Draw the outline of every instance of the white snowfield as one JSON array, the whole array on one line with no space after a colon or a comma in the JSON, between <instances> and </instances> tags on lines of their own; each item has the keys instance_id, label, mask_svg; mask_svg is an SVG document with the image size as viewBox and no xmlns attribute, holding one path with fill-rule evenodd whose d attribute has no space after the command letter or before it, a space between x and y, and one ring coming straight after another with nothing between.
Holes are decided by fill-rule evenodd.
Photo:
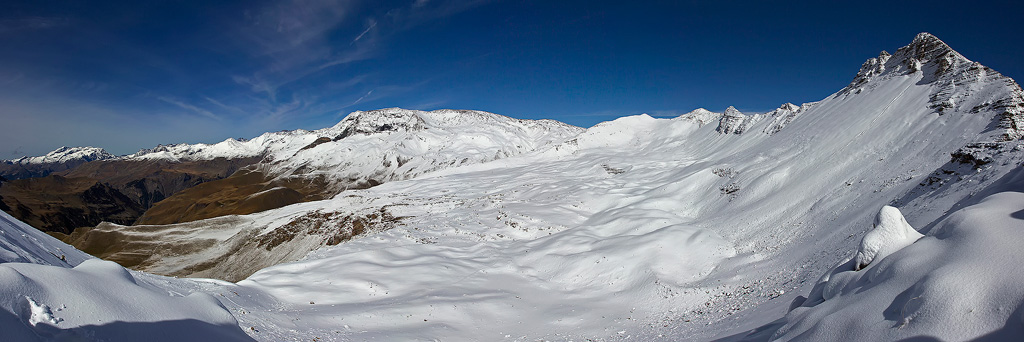
<instances>
[{"instance_id":1,"label":"white snowfield","mask_svg":"<svg viewBox=\"0 0 1024 342\"><path fill-rule=\"evenodd\" d=\"M185 340L212 333L213 339L383 341L688 340L856 340L941 339L1020 340L1024 335L1024 278L1019 271L1024 231L1024 180L1024 148L1018 139L1024 93L1015 82L960 56L932 35L921 34L911 45L868 61L850 86L823 100L799 106L788 104L765 114L714 113L701 109L671 120L639 115L606 122L558 141L527 137L521 154L490 158L493 151L511 148L517 138L470 146L474 130L488 131L489 114L467 119L462 115L392 115L396 110L352 114L351 120L372 122L368 129L407 127L466 119L466 138L448 141L431 154L486 145L488 159L400 178L369 189L344 191L330 200L303 203L233 219L212 219L222 240L251 233L255 226L265 235L305 214L357 214L385 210L399 219L393 228L309 253L301 260L265 268L237 284L201 279L174 279L127 271L95 259L70 269L48 260L53 266L16 263L0 264L0 326L26 340L47 340L64 333L87 340L132 340L141 329L158 329L153 339ZM317 138L306 138L278 166L287 171L290 159L334 167L341 160L308 152L332 142L301 150ZM428 129L405 137L400 129L379 137L401 139L396 148L422 149L413 142ZM16 244L50 251L55 242L40 234L37 242ZM265 252L293 251L296 246L285 243ZM25 225L10 221L4 230L31 230ZM854 270L858 253L865 269ZM23 247L15 255L39 252Z\"/></svg>"}]
</instances>

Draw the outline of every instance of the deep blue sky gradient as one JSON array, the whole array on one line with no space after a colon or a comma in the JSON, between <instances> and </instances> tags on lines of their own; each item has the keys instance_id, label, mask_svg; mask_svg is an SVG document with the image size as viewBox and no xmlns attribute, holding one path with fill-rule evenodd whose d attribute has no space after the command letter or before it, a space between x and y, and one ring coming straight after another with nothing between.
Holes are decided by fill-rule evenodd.
<instances>
[{"instance_id":1,"label":"deep blue sky gradient","mask_svg":"<svg viewBox=\"0 0 1024 342\"><path fill-rule=\"evenodd\" d=\"M266 131L330 127L351 111L393 107L430 110L444 108L479 109L519 118L550 118L585 127L620 116L647 113L657 116L674 116L701 107L720 112L731 104L744 112L764 112L786 102L801 103L819 100L847 85L865 59L907 44L919 32L931 32L966 56L1014 78L1024 77L1020 21L1024 6L1011 1L793 2L761 1L441 1L317 1L6 1L0 8L0 160L45 153L60 146L98 146L118 155L166 143L217 142L229 137L249 138Z\"/></svg>"}]
</instances>

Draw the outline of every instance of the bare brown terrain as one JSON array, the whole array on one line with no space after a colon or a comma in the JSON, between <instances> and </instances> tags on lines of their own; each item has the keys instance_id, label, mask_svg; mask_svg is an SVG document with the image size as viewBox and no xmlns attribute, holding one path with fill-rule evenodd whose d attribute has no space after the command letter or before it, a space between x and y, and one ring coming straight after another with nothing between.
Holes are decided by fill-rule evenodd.
<instances>
[{"instance_id":1,"label":"bare brown terrain","mask_svg":"<svg viewBox=\"0 0 1024 342\"><path fill-rule=\"evenodd\" d=\"M115 189L94 179L82 177L67 178L59 175L53 175L45 177L25 179L3 182L0 188L0 196L10 214L36 228L45 231L68 233L79 227L93 226L99 222L107 221L125 224L133 222L144 211L142 207Z\"/></svg>"},{"instance_id":2,"label":"bare brown terrain","mask_svg":"<svg viewBox=\"0 0 1024 342\"><path fill-rule=\"evenodd\" d=\"M201 184L185 190L157 203L135 222L140 225L154 225L186 222L228 215L245 215L301 202L322 199L334 193L326 193L324 189L325 181L317 178L308 179L299 177L280 179L269 176L260 171L247 168L239 171L229 177Z\"/></svg>"},{"instance_id":3,"label":"bare brown terrain","mask_svg":"<svg viewBox=\"0 0 1024 342\"><path fill-rule=\"evenodd\" d=\"M56 172L44 177L19 179L0 182L0 208L17 218L43 231L67 234L81 227L92 227L104 221L127 225L135 222L145 211L156 203L178 192L203 183L227 177L243 166L257 162L260 158L248 158L231 160L220 158L215 160L178 162L158 161L136 161L114 160L88 162L67 170Z\"/></svg>"}]
</instances>

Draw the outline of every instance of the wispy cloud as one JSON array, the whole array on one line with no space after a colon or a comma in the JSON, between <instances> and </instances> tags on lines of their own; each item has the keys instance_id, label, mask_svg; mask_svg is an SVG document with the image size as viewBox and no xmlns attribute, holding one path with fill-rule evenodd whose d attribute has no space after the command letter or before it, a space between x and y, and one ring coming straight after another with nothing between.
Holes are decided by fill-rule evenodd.
<instances>
[{"instance_id":1,"label":"wispy cloud","mask_svg":"<svg viewBox=\"0 0 1024 342\"><path fill-rule=\"evenodd\" d=\"M0 19L0 33L5 33L21 31L26 31L50 29L69 25L71 21L69 18L63 17L52 17L31 16L27 17L3 19Z\"/></svg>"},{"instance_id":2,"label":"wispy cloud","mask_svg":"<svg viewBox=\"0 0 1024 342\"><path fill-rule=\"evenodd\" d=\"M354 44L360 40L368 33L373 29L376 27L377 23L374 19L370 19L371 23L368 27L357 36L351 41L350 45Z\"/></svg>"},{"instance_id":3,"label":"wispy cloud","mask_svg":"<svg viewBox=\"0 0 1024 342\"><path fill-rule=\"evenodd\" d=\"M351 104L350 106L355 105L361 102L373 93L373 90L371 90L367 92L367 93L360 97Z\"/></svg>"},{"instance_id":4,"label":"wispy cloud","mask_svg":"<svg viewBox=\"0 0 1024 342\"><path fill-rule=\"evenodd\" d=\"M203 97L205 100L223 109L234 112L239 113L244 112L243 110L237 107L229 106L219 101L209 97Z\"/></svg>"},{"instance_id":5,"label":"wispy cloud","mask_svg":"<svg viewBox=\"0 0 1024 342\"><path fill-rule=\"evenodd\" d=\"M171 98L163 96L160 96L156 98L161 101L178 107L192 112L214 120L219 121L223 119L209 111L187 103Z\"/></svg>"}]
</instances>

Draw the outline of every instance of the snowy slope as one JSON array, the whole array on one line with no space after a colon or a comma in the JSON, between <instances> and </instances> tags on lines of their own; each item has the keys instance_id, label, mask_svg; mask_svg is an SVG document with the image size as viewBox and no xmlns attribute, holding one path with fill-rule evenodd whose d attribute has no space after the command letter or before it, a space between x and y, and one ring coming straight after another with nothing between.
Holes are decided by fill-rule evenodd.
<instances>
[{"instance_id":1,"label":"snowy slope","mask_svg":"<svg viewBox=\"0 0 1024 342\"><path fill-rule=\"evenodd\" d=\"M1024 293L1020 289L1024 276L1016 271L1024 260L1019 250L1024 238L1020 229L1024 224L1024 192L1024 173L1017 171L1014 182L1004 182L992 188L1004 191L986 196L978 203L952 213L937 223L934 230L924 237L858 272L853 270L852 261L843 263L821 278L806 298L800 298L785 318L766 328L762 336L750 336L750 340L762 340L767 337L773 340L898 340L911 338L934 337L943 340L980 340L1003 341L1018 340L1024 336Z\"/></svg>"},{"instance_id":2,"label":"snowy slope","mask_svg":"<svg viewBox=\"0 0 1024 342\"><path fill-rule=\"evenodd\" d=\"M337 187L333 193L341 191L348 187L356 187L415 177L425 173L451 167L485 162L517 155L567 140L580 132L580 128L549 120L521 120L481 111L452 110L422 111L389 108L372 111L351 113L335 126L314 132L315 140L300 146L294 142L287 148L276 148L268 151L268 161L256 166L260 171L281 178L295 177L302 178L322 177L328 179L328 184Z\"/></svg>"},{"instance_id":3,"label":"snowy slope","mask_svg":"<svg viewBox=\"0 0 1024 342\"><path fill-rule=\"evenodd\" d=\"M299 130L266 133L250 140L229 139L215 144L185 144L163 145L120 158L131 160L201 160L263 156L276 168L282 168L294 174L296 168L305 165L318 169L341 166L342 160L361 147L383 141L393 141L409 152L460 153L487 153L487 157L473 158L483 160L522 153L553 142L558 142L579 132L580 128L549 120L520 120L480 111L442 110L428 112L395 108L363 112L359 111L351 113L334 126L314 131ZM389 159L375 155L375 163ZM389 146L380 146L374 150L387 150ZM324 172L340 170L328 169Z\"/></svg>"},{"instance_id":4,"label":"snowy slope","mask_svg":"<svg viewBox=\"0 0 1024 342\"><path fill-rule=\"evenodd\" d=\"M364 164L366 168L405 176L368 189L344 191L331 199L297 204L256 214L150 228L149 234L188 241L192 235L211 248L167 257L164 267L214 261L226 268L314 250L301 260L265 268L236 285L138 275L148 289L171 288L212 293L252 338L259 340L637 340L766 340L893 339L926 335L944 339L1020 337L1021 279L1013 272L1018 255L1021 196L1007 190L1020 190L1024 147L1019 142L1022 91L1015 82L964 58L933 36L922 33L908 46L866 62L850 86L820 101L748 116L732 108L721 114L701 109L671 120L634 115L599 124L567 140L523 139L548 142L522 147L523 154L502 156L500 148L517 144L513 133L497 145L484 139L418 139L446 129L470 132L490 117L382 111L367 117L355 113L329 132L265 163L284 176L304 165L317 171L364 165L304 152L352 138L351 143L369 140L423 156L439 156L479 148L478 159L449 168L432 168L437 158ZM854 271L852 261L884 204L899 208L908 225L926 234L919 240L907 231L900 245L881 244L864 270ZM3 309L16 314L4 326L34 321L18 289L0 291L12 299ZM342 229L352 229L356 217L371 234L332 246L323 245ZM197 294L199 320L224 324L229 321ZM236 241L263 241L257 248L230 250ZM408 164L425 165L422 172L403 172ZM503 132L513 132L522 122L507 122ZM542 136L553 129L522 128ZM902 222L892 213L879 222ZM117 273L108 264L96 272ZM80 279L68 272L57 276ZM57 303L50 297L37 303Z\"/></svg>"},{"instance_id":5,"label":"snowy slope","mask_svg":"<svg viewBox=\"0 0 1024 342\"><path fill-rule=\"evenodd\" d=\"M4 212L0 212L0 263L11 262L20 262L69 267L77 265L88 259L93 259L89 255L55 239L40 231L12 217Z\"/></svg>"},{"instance_id":6,"label":"snowy slope","mask_svg":"<svg viewBox=\"0 0 1024 342\"><path fill-rule=\"evenodd\" d=\"M91 147L61 147L42 156L32 157L25 157L7 161L16 164L36 164L65 163L75 161L81 161L85 162L97 160L102 160L114 158L116 157L101 148Z\"/></svg>"},{"instance_id":7,"label":"snowy slope","mask_svg":"<svg viewBox=\"0 0 1024 342\"><path fill-rule=\"evenodd\" d=\"M314 331L347 324L352 328L339 333L346 339L552 339L619 338L709 339L742 332L783 315L795 294L810 290L814 279L853 252L882 204L908 205L907 218L914 227L923 227L965 198L1013 170L1023 158L1015 141L999 143L1017 132L1001 125L1008 110L990 105L1020 98L1020 89L1011 81L983 68L952 69L939 75L926 73L934 63L898 51L892 65L917 64L918 70L893 68L818 102L797 107L789 104L771 113L753 117L703 111L671 120L629 117L595 126L568 143L529 156L456 169L340 196L328 202L285 208L296 213L309 210L348 212L352 208L386 208L403 219L400 226L370 237L315 252L304 261L266 268L240 284L260 288L291 304L291 315L308 318L297 327ZM951 161L951 153L977 143L996 143L997 161L979 166ZM959 105L936 108L933 96L947 88L940 80L976 77L951 93ZM939 192L926 182L937 173L946 176ZM269 231L276 225L270 215L253 218ZM903 51L931 44L933 37L924 35ZM974 65L967 60L953 59L956 65Z\"/></svg>"},{"instance_id":8,"label":"snowy slope","mask_svg":"<svg viewBox=\"0 0 1024 342\"><path fill-rule=\"evenodd\" d=\"M239 327L237 322L218 300L206 293L218 283L203 286L199 283L131 272L112 262L99 260L73 248L17 220L5 213L0 212L0 330L5 341L160 341L203 340L245 341L251 340Z\"/></svg>"}]
</instances>

